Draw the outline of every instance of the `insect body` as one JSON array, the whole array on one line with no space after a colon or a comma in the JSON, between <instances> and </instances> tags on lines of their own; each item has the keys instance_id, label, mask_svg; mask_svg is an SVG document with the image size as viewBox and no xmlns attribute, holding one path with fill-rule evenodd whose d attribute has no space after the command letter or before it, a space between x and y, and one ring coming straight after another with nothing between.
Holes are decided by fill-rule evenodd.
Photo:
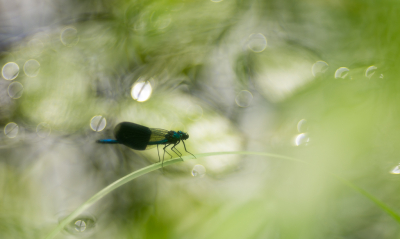
<instances>
[{"instance_id":1,"label":"insect body","mask_svg":"<svg viewBox=\"0 0 400 239\"><path fill-rule=\"evenodd\" d=\"M175 148L181 141L183 144L186 152L187 152L195 157L194 155L187 151L184 141L190 137L187 133L180 131L170 131L162 129L152 128L148 128L148 127L129 122L120 122L114 129L114 135L116 139L101 139L96 142L106 144L122 144L136 150L143 150L148 149L154 146L165 145L163 148L164 151L163 160L164 161L165 152L172 157L166 150L168 146L172 145L171 150L180 157L183 155ZM160 161L160 155L159 158Z\"/></svg>"}]
</instances>

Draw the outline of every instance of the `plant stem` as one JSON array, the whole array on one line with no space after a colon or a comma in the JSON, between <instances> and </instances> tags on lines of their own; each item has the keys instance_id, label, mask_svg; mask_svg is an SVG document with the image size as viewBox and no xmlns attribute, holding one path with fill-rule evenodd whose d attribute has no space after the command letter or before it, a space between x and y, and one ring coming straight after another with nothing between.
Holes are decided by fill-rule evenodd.
<instances>
[{"instance_id":1,"label":"plant stem","mask_svg":"<svg viewBox=\"0 0 400 239\"><path fill-rule=\"evenodd\" d=\"M117 180L103 189L98 192L65 218L47 235L46 239L52 239L68 224L91 206L96 202L117 188L125 184L138 177L146 174L161 168L163 163L159 162L148 166L131 173ZM329 172L329 174L340 181L344 184L353 189L357 191L369 199L391 216L400 224L400 216L389 207L385 204L364 190L355 185L349 181ZM310 164L307 162L302 160L287 156L282 155L259 152L243 151L232 151L230 152L215 152L198 154L194 155L198 158L210 156L225 155L233 154L250 155L256 155L274 158L289 160L299 162L305 164ZM183 161L179 158L175 158L164 162L164 167ZM184 161L195 158L193 156L181 156Z\"/></svg>"}]
</instances>

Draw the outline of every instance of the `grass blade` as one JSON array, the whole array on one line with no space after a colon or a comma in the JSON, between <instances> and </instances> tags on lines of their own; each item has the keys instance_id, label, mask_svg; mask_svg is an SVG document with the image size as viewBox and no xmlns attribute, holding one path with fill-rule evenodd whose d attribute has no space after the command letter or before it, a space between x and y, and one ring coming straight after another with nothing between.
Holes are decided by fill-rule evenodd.
<instances>
[{"instance_id":1,"label":"grass blade","mask_svg":"<svg viewBox=\"0 0 400 239\"><path fill-rule=\"evenodd\" d=\"M65 218L47 235L46 239L52 239L67 225L96 202L117 188L129 182L134 179L143 175L161 168L163 163L159 162L148 166L131 173L119 179L106 187L97 193L89 199L74 211L70 215ZM360 193L364 196L369 199L373 202L384 211L391 216L400 224L400 215L395 212L389 207L385 204L364 190L353 184L349 181L331 173L328 173L337 179L344 184ZM198 158L210 156L225 155L233 154L248 155L255 155L268 157L289 160L305 164L310 164L302 160L287 156L282 155L259 152L243 151L232 151L230 152L216 152L196 154L195 156ZM179 158L175 158L164 162L164 167L183 161ZM182 158L184 161L189 160L195 158L192 156L183 156Z\"/></svg>"}]
</instances>

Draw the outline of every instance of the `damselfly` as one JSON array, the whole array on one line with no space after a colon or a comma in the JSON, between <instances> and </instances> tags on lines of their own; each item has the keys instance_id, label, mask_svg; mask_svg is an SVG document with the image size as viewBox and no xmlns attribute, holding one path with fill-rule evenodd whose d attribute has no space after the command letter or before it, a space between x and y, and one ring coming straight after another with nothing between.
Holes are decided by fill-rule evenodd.
<instances>
[{"instance_id":1,"label":"damselfly","mask_svg":"<svg viewBox=\"0 0 400 239\"><path fill-rule=\"evenodd\" d=\"M182 155L176 147L181 141L184 146L185 151L194 156L193 154L187 151L186 146L184 140L187 140L190 136L186 133L181 131L163 130L165 129L152 128L129 122L120 122L114 129L114 135L116 139L103 139L97 140L98 143L107 144L122 144L133 149L138 150L145 150L157 145L157 151L158 149L158 145L165 145L163 148L164 152L163 156L162 165L163 165L165 153L167 153L172 159L172 155L167 152L166 149L168 146L172 145L171 150L181 158ZM158 152L159 162L160 160L160 156Z\"/></svg>"}]
</instances>

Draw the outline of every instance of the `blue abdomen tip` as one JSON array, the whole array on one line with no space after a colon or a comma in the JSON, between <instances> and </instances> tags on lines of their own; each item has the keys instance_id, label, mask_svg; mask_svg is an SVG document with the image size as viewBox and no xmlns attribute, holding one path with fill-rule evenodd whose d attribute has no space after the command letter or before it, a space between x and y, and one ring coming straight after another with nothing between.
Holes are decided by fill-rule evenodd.
<instances>
[{"instance_id":1,"label":"blue abdomen tip","mask_svg":"<svg viewBox=\"0 0 400 239\"><path fill-rule=\"evenodd\" d=\"M97 143L108 144L118 144L118 141L113 139L101 139L96 141Z\"/></svg>"}]
</instances>

